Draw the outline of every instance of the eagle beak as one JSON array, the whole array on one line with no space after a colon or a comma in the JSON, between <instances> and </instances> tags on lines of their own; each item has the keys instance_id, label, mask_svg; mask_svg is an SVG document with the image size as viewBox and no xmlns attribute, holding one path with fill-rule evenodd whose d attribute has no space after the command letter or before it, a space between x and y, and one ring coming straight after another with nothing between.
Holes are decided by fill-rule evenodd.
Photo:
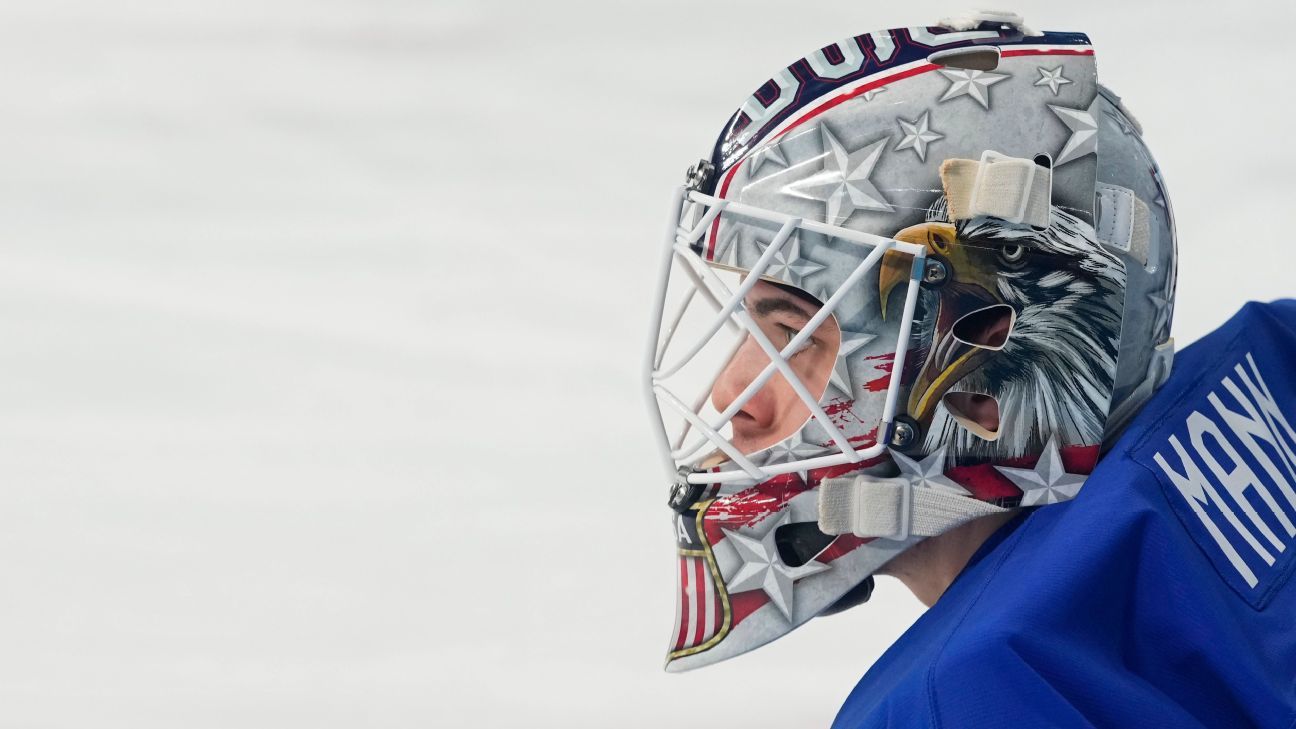
<instances>
[{"instance_id":1,"label":"eagle beak","mask_svg":"<svg viewBox=\"0 0 1296 729\"><path fill-rule=\"evenodd\" d=\"M970 343L955 336L955 324L965 315L1003 303L995 293L995 268L984 253L958 242L955 226L947 223L925 223L903 229L893 236L896 240L925 246L929 259L940 260L947 268L947 277L937 290L938 301L932 338L923 366L911 386L908 401L908 414L925 426L929 424L937 405L953 385L978 367L994 349ZM884 319L891 293L899 285L909 281L913 256L890 249L882 257L879 274L880 305Z\"/></svg>"},{"instance_id":2,"label":"eagle beak","mask_svg":"<svg viewBox=\"0 0 1296 729\"><path fill-rule=\"evenodd\" d=\"M907 227L893 236L896 241L926 246L929 256L934 254L943 255L954 243L956 236L954 226L946 223L927 223ZM899 285L909 280L912 266L912 256L893 249L884 253L880 266L879 281L880 304L882 317L886 319L887 307L891 292Z\"/></svg>"}]
</instances>

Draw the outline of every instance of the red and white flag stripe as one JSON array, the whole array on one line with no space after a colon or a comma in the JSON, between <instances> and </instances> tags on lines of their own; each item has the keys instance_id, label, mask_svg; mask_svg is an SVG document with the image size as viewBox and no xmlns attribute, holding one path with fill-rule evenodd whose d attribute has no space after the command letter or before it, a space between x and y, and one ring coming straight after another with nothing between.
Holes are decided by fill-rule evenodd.
<instances>
[{"instance_id":1,"label":"red and white flag stripe","mask_svg":"<svg viewBox=\"0 0 1296 729\"><path fill-rule=\"evenodd\" d=\"M706 561L703 557L679 556L679 596L674 647L676 651L683 650L701 645L714 636L719 629L722 621L722 608Z\"/></svg>"}]
</instances>

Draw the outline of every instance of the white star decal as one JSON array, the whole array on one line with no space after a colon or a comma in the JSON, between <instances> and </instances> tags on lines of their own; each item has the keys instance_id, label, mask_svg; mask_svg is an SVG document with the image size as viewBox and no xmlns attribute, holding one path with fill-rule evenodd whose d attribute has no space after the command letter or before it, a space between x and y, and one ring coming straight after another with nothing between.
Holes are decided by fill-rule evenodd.
<instances>
[{"instance_id":1,"label":"white star decal","mask_svg":"<svg viewBox=\"0 0 1296 729\"><path fill-rule=\"evenodd\" d=\"M717 242L716 250L713 257L715 261L737 267L737 254L739 246L739 227L731 226L724 230Z\"/></svg>"},{"instance_id":2,"label":"white star decal","mask_svg":"<svg viewBox=\"0 0 1296 729\"><path fill-rule=\"evenodd\" d=\"M1035 467L1031 469L995 467L1023 491L1021 506L1058 503L1075 497L1087 478L1083 475L1071 474L1065 471L1055 437L1051 437Z\"/></svg>"},{"instance_id":3,"label":"white star decal","mask_svg":"<svg viewBox=\"0 0 1296 729\"><path fill-rule=\"evenodd\" d=\"M801 257L799 241L799 231L793 233L788 241L775 253L773 258L763 275L767 275L802 288L802 280L806 277L824 270L825 266L810 259ZM757 240L756 243L762 255L768 247L770 243Z\"/></svg>"},{"instance_id":4,"label":"white star decal","mask_svg":"<svg viewBox=\"0 0 1296 729\"><path fill-rule=\"evenodd\" d=\"M944 135L931 129L929 120L930 112L924 112L921 116L912 121L897 119L904 134L903 138L894 149L898 151L905 149L913 149L921 161L925 161L927 146L932 142L944 138Z\"/></svg>"},{"instance_id":5,"label":"white star decal","mask_svg":"<svg viewBox=\"0 0 1296 729\"><path fill-rule=\"evenodd\" d=\"M890 212L893 208L869 179L889 139L884 138L849 153L824 124L821 128L824 156L824 165L821 171L789 185L787 189L789 193L806 199L822 201L826 204L826 222L830 224L843 224L857 209Z\"/></svg>"},{"instance_id":6,"label":"white star decal","mask_svg":"<svg viewBox=\"0 0 1296 729\"><path fill-rule=\"evenodd\" d=\"M1072 133L1054 161L1054 168L1096 152L1098 122L1096 116L1102 98L1096 95L1087 109L1075 109L1049 104L1049 107Z\"/></svg>"},{"instance_id":7,"label":"white star decal","mask_svg":"<svg viewBox=\"0 0 1296 729\"><path fill-rule=\"evenodd\" d=\"M781 560L775 541L775 534L790 518L790 511L785 509L782 514L767 530L759 540L722 528L725 535L732 543L743 563L736 573L727 581L726 586L730 594L757 589L762 590L790 623L794 604L794 581L830 569L829 565L812 560L799 567L790 567Z\"/></svg>"},{"instance_id":8,"label":"white star decal","mask_svg":"<svg viewBox=\"0 0 1296 729\"><path fill-rule=\"evenodd\" d=\"M1126 118L1119 114L1108 111L1104 113L1115 122L1125 135L1135 135L1136 131L1129 121Z\"/></svg>"},{"instance_id":9,"label":"white star decal","mask_svg":"<svg viewBox=\"0 0 1296 729\"><path fill-rule=\"evenodd\" d=\"M919 462L893 449L888 449L894 461L900 469L902 477L906 478L915 488L926 488L963 495L970 495L969 491L944 475L944 465L947 446L942 446Z\"/></svg>"},{"instance_id":10,"label":"white star decal","mask_svg":"<svg viewBox=\"0 0 1296 729\"><path fill-rule=\"evenodd\" d=\"M875 339L878 335L867 332L855 332L842 329L841 334L841 342L830 381L831 385L850 398L855 398L856 395L853 390L853 382L850 376L847 361L852 354Z\"/></svg>"},{"instance_id":11,"label":"white star decal","mask_svg":"<svg viewBox=\"0 0 1296 729\"><path fill-rule=\"evenodd\" d=\"M868 90L862 93L863 100L867 102L872 100L877 95L886 91L888 87L883 86L877 88Z\"/></svg>"},{"instance_id":12,"label":"white star decal","mask_svg":"<svg viewBox=\"0 0 1296 729\"><path fill-rule=\"evenodd\" d=\"M777 143L772 143L763 146L754 151L751 156L748 171L749 177L754 177L763 164L768 161L776 163L780 166L786 168L788 165L786 158Z\"/></svg>"},{"instance_id":13,"label":"white star decal","mask_svg":"<svg viewBox=\"0 0 1296 729\"><path fill-rule=\"evenodd\" d=\"M1155 314L1152 331L1156 332L1164 332L1168 325L1167 320L1171 313L1171 309L1169 296L1168 285L1167 288L1146 294L1146 298L1152 303Z\"/></svg>"},{"instance_id":14,"label":"white star decal","mask_svg":"<svg viewBox=\"0 0 1296 729\"><path fill-rule=\"evenodd\" d=\"M804 440L803 431L798 431L791 436L768 448L763 454L762 465L770 465L787 463L819 454L823 450L818 444L808 443Z\"/></svg>"},{"instance_id":15,"label":"white star decal","mask_svg":"<svg viewBox=\"0 0 1296 729\"><path fill-rule=\"evenodd\" d=\"M1154 165L1150 170L1157 193L1153 202L1169 212L1169 208L1161 178L1159 171Z\"/></svg>"},{"instance_id":16,"label":"white star decal","mask_svg":"<svg viewBox=\"0 0 1296 729\"><path fill-rule=\"evenodd\" d=\"M1036 86L1048 86L1054 96L1057 96L1062 85L1074 83L1063 76L1064 67L1062 65L1052 69L1047 69L1043 67L1036 67L1042 77L1033 84Z\"/></svg>"},{"instance_id":17,"label":"white star decal","mask_svg":"<svg viewBox=\"0 0 1296 729\"><path fill-rule=\"evenodd\" d=\"M824 448L817 443L807 442L804 438L804 428L753 458L760 466L784 464L822 454ZM805 484L809 485L808 470L796 471Z\"/></svg>"},{"instance_id":18,"label":"white star decal","mask_svg":"<svg viewBox=\"0 0 1296 729\"><path fill-rule=\"evenodd\" d=\"M962 96L968 96L974 99L985 109L989 109L989 87L1010 77L1006 74L999 74L976 70L964 69L951 70L947 69L940 69L940 73L952 83L938 102L944 102Z\"/></svg>"}]
</instances>

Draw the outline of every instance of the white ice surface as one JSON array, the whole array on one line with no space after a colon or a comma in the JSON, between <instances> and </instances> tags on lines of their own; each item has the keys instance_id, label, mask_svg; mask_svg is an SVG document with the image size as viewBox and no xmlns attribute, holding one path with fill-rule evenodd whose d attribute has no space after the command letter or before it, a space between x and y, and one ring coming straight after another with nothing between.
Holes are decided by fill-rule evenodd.
<instances>
[{"instance_id":1,"label":"white ice surface","mask_svg":"<svg viewBox=\"0 0 1296 729\"><path fill-rule=\"evenodd\" d=\"M654 252L669 191L742 99L781 65L852 32L932 21L963 7L937 2L461 2L393 0L48 0L0 4L0 536L0 726L77 728L825 726L862 672L920 612L897 584L883 581L871 605L809 626L757 653L699 673L671 677L659 670L673 611L670 525L637 384ZM1290 3L1233 2L1190 14L1182 3L1015 3L1034 27L1088 30L1098 45L1100 72L1138 114L1162 165L1177 210L1183 259L1175 334L1184 344L1216 326L1244 302L1293 292L1290 55L1283 35L1296 19Z\"/></svg>"}]
</instances>

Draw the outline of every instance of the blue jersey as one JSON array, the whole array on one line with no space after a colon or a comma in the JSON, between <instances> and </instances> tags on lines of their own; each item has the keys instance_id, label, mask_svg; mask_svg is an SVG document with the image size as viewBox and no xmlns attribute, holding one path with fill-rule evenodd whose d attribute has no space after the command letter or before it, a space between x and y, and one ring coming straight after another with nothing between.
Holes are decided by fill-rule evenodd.
<instances>
[{"instance_id":1,"label":"blue jersey","mask_svg":"<svg viewBox=\"0 0 1296 729\"><path fill-rule=\"evenodd\" d=\"M1296 556L1296 300L1266 305L1250 304L1219 329L1177 354L1172 375L1101 461L1075 500L1021 514L986 542L947 591L864 676L838 714L834 727L1246 727L1296 726L1296 587L1290 579Z\"/></svg>"}]
</instances>

